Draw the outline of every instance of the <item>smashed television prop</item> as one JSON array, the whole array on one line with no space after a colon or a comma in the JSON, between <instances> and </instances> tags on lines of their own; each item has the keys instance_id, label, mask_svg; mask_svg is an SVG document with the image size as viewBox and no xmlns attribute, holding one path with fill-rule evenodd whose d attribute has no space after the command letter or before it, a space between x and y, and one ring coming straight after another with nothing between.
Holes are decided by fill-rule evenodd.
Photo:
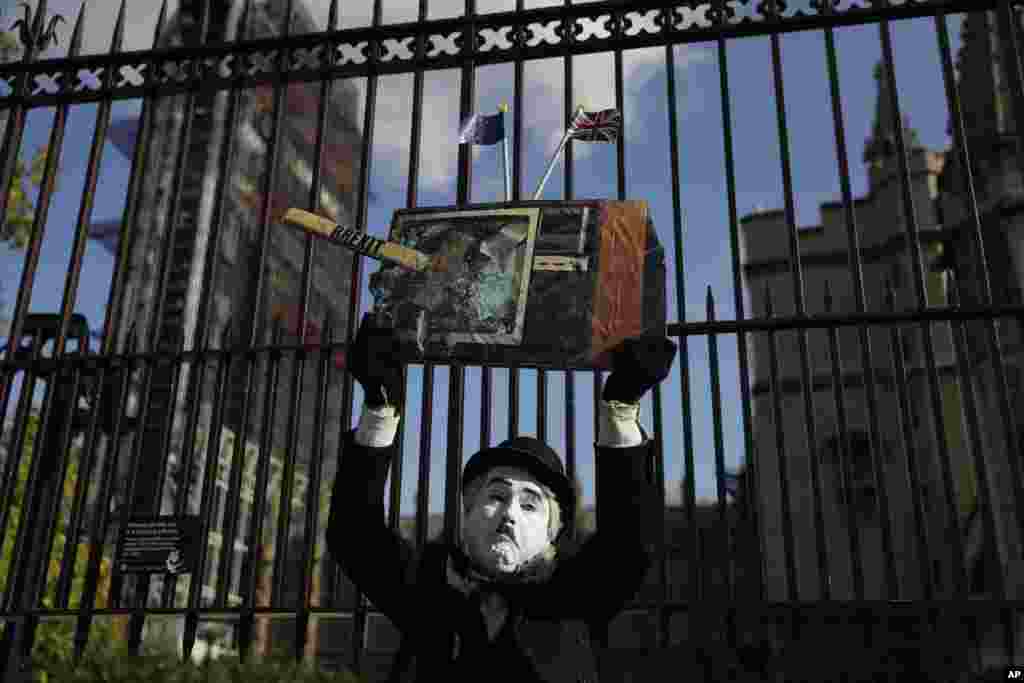
<instances>
[{"instance_id":1,"label":"smashed television prop","mask_svg":"<svg viewBox=\"0 0 1024 683\"><path fill-rule=\"evenodd\" d=\"M628 337L666 334L666 275L664 255L644 201L581 200L557 202L535 201L476 206L469 209L441 208L397 210L394 215L388 240L430 257L433 267L415 270L385 261L369 280L378 323L395 327L404 361L583 370L611 368L609 351Z\"/></svg>"}]
</instances>

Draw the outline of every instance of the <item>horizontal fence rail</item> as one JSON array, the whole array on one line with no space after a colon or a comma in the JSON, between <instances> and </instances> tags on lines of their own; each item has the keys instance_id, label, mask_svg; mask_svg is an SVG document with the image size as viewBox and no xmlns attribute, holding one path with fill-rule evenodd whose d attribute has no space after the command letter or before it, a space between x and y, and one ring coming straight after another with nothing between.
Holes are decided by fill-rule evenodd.
<instances>
[{"instance_id":1,"label":"horizontal fence rail","mask_svg":"<svg viewBox=\"0 0 1024 683\"><path fill-rule=\"evenodd\" d=\"M212 88L249 87L262 84L311 81L462 67L469 61L478 66L516 61L580 55L729 38L838 27L996 8L999 0L905 0L900 3L865 1L838 11L826 0L808 10L780 11L784 3L728 0L720 10L717 2L666 3L658 0L637 0L627 9L614 2L601 2L417 22L221 44L41 60L23 64L1 64L0 111L16 106L34 107L140 97L156 92L167 95ZM117 75L117 81L99 82L96 71ZM286 57L275 57L281 50Z\"/></svg>"}]
</instances>

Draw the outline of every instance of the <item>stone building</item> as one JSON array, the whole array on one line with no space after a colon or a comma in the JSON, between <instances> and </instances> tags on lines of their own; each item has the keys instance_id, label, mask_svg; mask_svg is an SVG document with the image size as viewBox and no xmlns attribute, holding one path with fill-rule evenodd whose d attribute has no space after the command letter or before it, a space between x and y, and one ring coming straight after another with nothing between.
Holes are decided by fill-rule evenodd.
<instances>
[{"instance_id":1,"label":"stone building","mask_svg":"<svg viewBox=\"0 0 1024 683\"><path fill-rule=\"evenodd\" d=\"M767 333L752 334L751 351L755 444L768 599L820 598L811 458L817 459L826 551L826 576L834 599L855 599L854 558L859 556L864 599L922 599L930 580L934 598L953 597L956 566L949 533L957 533L966 546L971 595L977 599L995 596L991 561L1008 562L1010 576L1021 576L1019 558L1020 524L1015 515L1013 463L1020 467L1024 408L1021 386L1021 320L1002 318L997 328L1006 373L995 375L986 322L931 323L929 341L918 324L899 326L901 347L897 356L889 326L867 328L876 401L874 420L869 407L859 329L840 327L837 337L846 430L844 434L835 401L830 338L825 329L806 332L812 388L810 412L805 408L799 337L795 330L776 333L774 351ZM957 149L931 150L922 147L907 118L897 123L880 65L876 67L877 105L873 130L864 148L869 190L852 205L861 254L866 313L888 312L887 289L891 284L896 312L918 309L919 300L896 143L897 124L901 126L909 163L909 191L920 241L926 305L972 307L986 303L974 235L979 223L995 304L1021 304L1024 279L1024 218L1021 214L1021 162L1007 74L1007 33L993 11L965 15L956 67L978 210L976 224ZM857 312L846 210L841 200L820 205L822 225L797 229L807 314L826 313L825 292L831 293L831 313ZM776 316L796 313L787 223L782 210L753 213L741 219L743 275L753 317L765 316L768 291ZM876 425L896 570L895 595L887 594L879 489L875 486L872 437ZM782 470L786 476L797 582L790 588L786 575ZM996 541L984 533L978 498L992 491ZM934 351L939 409L936 421L925 350L929 342ZM999 381L1005 381L1010 430L1006 430ZM945 484L946 471L953 484L954 522ZM919 484L914 491L909 464L913 464ZM772 384L780 389L778 406L773 402ZM1020 585L1010 585L1006 594L1019 595ZM961 326L966 344L956 345ZM926 553L919 552L921 536L926 540ZM987 471L987 481L980 477L981 463ZM918 527L915 506L923 519Z\"/></svg>"}]
</instances>

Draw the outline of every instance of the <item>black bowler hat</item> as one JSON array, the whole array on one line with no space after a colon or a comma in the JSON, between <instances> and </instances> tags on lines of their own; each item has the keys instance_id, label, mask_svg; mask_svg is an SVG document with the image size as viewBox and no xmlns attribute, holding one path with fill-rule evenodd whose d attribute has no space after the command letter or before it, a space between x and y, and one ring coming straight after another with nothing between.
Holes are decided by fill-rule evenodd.
<instances>
[{"instance_id":1,"label":"black bowler hat","mask_svg":"<svg viewBox=\"0 0 1024 683\"><path fill-rule=\"evenodd\" d=\"M552 489L561 508L562 530L560 537L565 537L573 525L575 510L575 490L565 473L561 459L555 451L538 439L532 437L520 436L505 441L494 447L482 450L471 457L465 466L462 477L462 490L465 491L467 485L493 468L502 466L517 467L529 472L540 482Z\"/></svg>"}]
</instances>

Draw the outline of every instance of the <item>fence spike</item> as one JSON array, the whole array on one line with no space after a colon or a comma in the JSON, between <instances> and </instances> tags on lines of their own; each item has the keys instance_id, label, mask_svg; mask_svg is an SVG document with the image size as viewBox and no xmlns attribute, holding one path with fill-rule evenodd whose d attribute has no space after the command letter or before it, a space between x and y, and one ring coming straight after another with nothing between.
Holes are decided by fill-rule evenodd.
<instances>
[{"instance_id":1,"label":"fence spike","mask_svg":"<svg viewBox=\"0 0 1024 683\"><path fill-rule=\"evenodd\" d=\"M232 321L232 317L228 315L222 328L218 345L218 348L222 350L226 349L229 341L229 337Z\"/></svg>"},{"instance_id":2,"label":"fence spike","mask_svg":"<svg viewBox=\"0 0 1024 683\"><path fill-rule=\"evenodd\" d=\"M891 280L887 277L884 284L885 290L885 301L889 312L895 312L895 295L893 286Z\"/></svg>"},{"instance_id":3,"label":"fence spike","mask_svg":"<svg viewBox=\"0 0 1024 683\"><path fill-rule=\"evenodd\" d=\"M126 4L127 0L122 0L121 4L115 24L114 32L111 45L111 53L120 53L123 48L123 44Z\"/></svg>"},{"instance_id":4,"label":"fence spike","mask_svg":"<svg viewBox=\"0 0 1024 683\"><path fill-rule=\"evenodd\" d=\"M161 7L154 32L153 47L156 48L158 44L160 36L163 32L166 18L166 8L167 0L162 0Z\"/></svg>"},{"instance_id":5,"label":"fence spike","mask_svg":"<svg viewBox=\"0 0 1024 683\"><path fill-rule=\"evenodd\" d=\"M133 321L128 332L126 345L128 348L128 353L136 353L138 350L138 344L137 325L136 321Z\"/></svg>"},{"instance_id":6,"label":"fence spike","mask_svg":"<svg viewBox=\"0 0 1024 683\"><path fill-rule=\"evenodd\" d=\"M239 29L237 34L243 41L246 37L246 33L250 15L251 17L251 10L252 0L245 0L242 15L239 21Z\"/></svg>"},{"instance_id":7,"label":"fence spike","mask_svg":"<svg viewBox=\"0 0 1024 683\"><path fill-rule=\"evenodd\" d=\"M294 16L294 4L293 0L286 0L286 9L284 21L283 34L285 36L290 36L292 33L292 27Z\"/></svg>"},{"instance_id":8,"label":"fence spike","mask_svg":"<svg viewBox=\"0 0 1024 683\"><path fill-rule=\"evenodd\" d=\"M946 270L945 272L948 280L947 287L947 297L949 305L955 308L960 308L960 301L958 289L958 284L955 276L952 270Z\"/></svg>"},{"instance_id":9,"label":"fence spike","mask_svg":"<svg viewBox=\"0 0 1024 683\"><path fill-rule=\"evenodd\" d=\"M81 50L84 21L86 10L86 5L84 1L80 7L78 15L71 39L68 52L68 57L75 57L79 55ZM47 33L55 29L55 24L58 19L64 19L59 15L55 15L50 24ZM49 36L43 40L44 44ZM56 42L55 35L52 39Z\"/></svg>"},{"instance_id":10,"label":"fence spike","mask_svg":"<svg viewBox=\"0 0 1024 683\"><path fill-rule=\"evenodd\" d=\"M328 23L327 27L328 31L334 31L338 29L338 0L331 0L331 6L330 4Z\"/></svg>"},{"instance_id":11,"label":"fence spike","mask_svg":"<svg viewBox=\"0 0 1024 683\"><path fill-rule=\"evenodd\" d=\"M828 278L824 282L824 308L826 313L831 313L833 301L830 288L830 284Z\"/></svg>"},{"instance_id":12,"label":"fence spike","mask_svg":"<svg viewBox=\"0 0 1024 683\"><path fill-rule=\"evenodd\" d=\"M37 43L34 47L37 55L43 51L43 45L41 39L44 29L45 18L48 12L47 0L40 0L37 6L35 15L33 18L31 27L32 35L32 39Z\"/></svg>"},{"instance_id":13,"label":"fence spike","mask_svg":"<svg viewBox=\"0 0 1024 683\"><path fill-rule=\"evenodd\" d=\"M706 310L707 320L711 322L716 320L715 313L715 307L712 289L710 285L708 285L706 291Z\"/></svg>"},{"instance_id":14,"label":"fence spike","mask_svg":"<svg viewBox=\"0 0 1024 683\"><path fill-rule=\"evenodd\" d=\"M199 44L206 44L208 38L208 34L210 23L210 3L202 2L200 8L199 26L200 30L199 33L200 39Z\"/></svg>"},{"instance_id":15,"label":"fence spike","mask_svg":"<svg viewBox=\"0 0 1024 683\"><path fill-rule=\"evenodd\" d=\"M333 331L334 322L329 310L325 314L321 332L322 334L322 343L331 343Z\"/></svg>"}]
</instances>

